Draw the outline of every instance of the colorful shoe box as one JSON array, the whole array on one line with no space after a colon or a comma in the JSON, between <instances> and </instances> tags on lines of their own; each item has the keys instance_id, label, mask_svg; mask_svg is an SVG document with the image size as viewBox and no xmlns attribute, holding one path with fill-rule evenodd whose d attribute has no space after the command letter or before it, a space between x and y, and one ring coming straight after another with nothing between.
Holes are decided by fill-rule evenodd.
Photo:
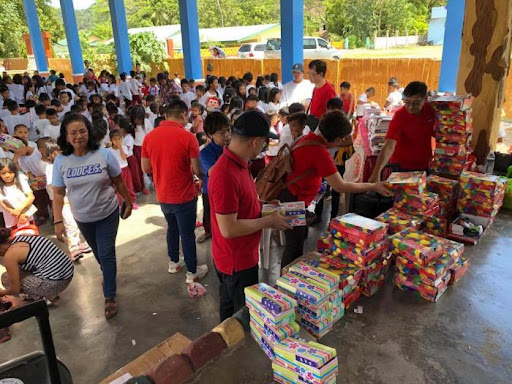
<instances>
[{"instance_id":1,"label":"colorful shoe box","mask_svg":"<svg viewBox=\"0 0 512 384\"><path fill-rule=\"evenodd\" d=\"M358 285L362 277L363 272L362 268L358 267L351 261L338 256L327 255L323 255L320 259L320 266L325 269L340 276L340 282L339 287L342 292L342 296L344 297L350 294Z\"/></svg>"},{"instance_id":2,"label":"colorful shoe box","mask_svg":"<svg viewBox=\"0 0 512 384\"><path fill-rule=\"evenodd\" d=\"M361 293L366 296L370 297L378 291L384 284L387 267L391 261L391 255L387 255L384 259L384 257L377 260L371 264L363 270L363 275L360 283L361 289Z\"/></svg>"},{"instance_id":3,"label":"colorful shoe box","mask_svg":"<svg viewBox=\"0 0 512 384\"><path fill-rule=\"evenodd\" d=\"M428 191L438 194L440 200L448 202L448 201L452 201L457 198L457 194L459 183L458 181L431 174L427 178L427 185L426 187Z\"/></svg>"},{"instance_id":4,"label":"colorful shoe box","mask_svg":"<svg viewBox=\"0 0 512 384\"><path fill-rule=\"evenodd\" d=\"M325 285L321 284L311 278L305 279L293 274L289 273L278 278L276 284L280 290L295 297L299 301L307 305L309 304L317 306L321 305L324 301L328 299L330 292L328 288Z\"/></svg>"},{"instance_id":5,"label":"colorful shoe box","mask_svg":"<svg viewBox=\"0 0 512 384\"><path fill-rule=\"evenodd\" d=\"M275 361L274 343L269 340L264 333L260 331L259 327L255 326L254 322L250 322L250 331L251 335L256 342L265 353L270 360Z\"/></svg>"},{"instance_id":6,"label":"colorful shoe box","mask_svg":"<svg viewBox=\"0 0 512 384\"><path fill-rule=\"evenodd\" d=\"M494 197L484 201L480 198L475 197L474 193L470 192L468 190L461 188L458 201L457 202L457 209L459 212L476 216L492 218L497 214L503 203L505 192L505 184L502 185Z\"/></svg>"},{"instance_id":7,"label":"colorful shoe box","mask_svg":"<svg viewBox=\"0 0 512 384\"><path fill-rule=\"evenodd\" d=\"M428 100L432 107L437 114L446 115L450 115L452 116L465 111L471 110L474 97L470 95L443 95L441 96L436 96Z\"/></svg>"},{"instance_id":8,"label":"colorful shoe box","mask_svg":"<svg viewBox=\"0 0 512 384\"><path fill-rule=\"evenodd\" d=\"M491 196L495 194L500 190L500 186L506 182L504 178L499 176L466 171L459 178L461 189L489 191L491 194Z\"/></svg>"},{"instance_id":9,"label":"colorful shoe box","mask_svg":"<svg viewBox=\"0 0 512 384\"><path fill-rule=\"evenodd\" d=\"M294 322L282 327L276 329L272 328L265 324L262 326L260 322L256 320L251 313L250 326L251 335L264 351L271 360L275 360L274 345L289 337L297 337L300 331L300 327L298 323Z\"/></svg>"},{"instance_id":10,"label":"colorful shoe box","mask_svg":"<svg viewBox=\"0 0 512 384\"><path fill-rule=\"evenodd\" d=\"M334 307L342 305L342 291L339 289L335 289L337 290L330 294L328 300L319 306L315 306L307 303L299 303L296 309L296 313L302 315L307 313L307 319L309 319L313 322L320 322L324 319L329 317L332 313Z\"/></svg>"},{"instance_id":11,"label":"colorful shoe box","mask_svg":"<svg viewBox=\"0 0 512 384\"><path fill-rule=\"evenodd\" d=\"M251 316L259 316L259 318L263 319L264 323L276 329L280 327L291 323L295 321L295 308L292 308L280 313L279 315L275 315L270 312L258 302L249 297L246 297L246 305L249 309Z\"/></svg>"},{"instance_id":12,"label":"colorful shoe box","mask_svg":"<svg viewBox=\"0 0 512 384\"><path fill-rule=\"evenodd\" d=\"M390 189L397 193L419 194L423 192L426 186L426 178L427 180L426 172L392 172L386 181L386 183Z\"/></svg>"},{"instance_id":13,"label":"colorful shoe box","mask_svg":"<svg viewBox=\"0 0 512 384\"><path fill-rule=\"evenodd\" d=\"M433 286L419 282L416 280L400 273L395 273L393 281L395 286L401 290L414 293L428 301L432 302L436 302L442 295L446 291L450 277L450 273L448 273L442 278L440 282L437 286Z\"/></svg>"},{"instance_id":14,"label":"colorful shoe box","mask_svg":"<svg viewBox=\"0 0 512 384\"><path fill-rule=\"evenodd\" d=\"M271 214L276 211L279 211L282 215L286 217L286 221L293 226L306 226L306 215L305 204L302 200L302 202L287 202L278 204L263 204L262 209L262 216L266 216Z\"/></svg>"},{"instance_id":15,"label":"colorful shoe box","mask_svg":"<svg viewBox=\"0 0 512 384\"><path fill-rule=\"evenodd\" d=\"M465 247L462 243L446 239L442 239L442 241L444 249L443 256L447 256L451 257L452 260L457 261L461 258L464 253L465 249Z\"/></svg>"},{"instance_id":16,"label":"colorful shoe box","mask_svg":"<svg viewBox=\"0 0 512 384\"><path fill-rule=\"evenodd\" d=\"M431 163L430 167L430 171L435 174L442 175L446 175L459 176L467 168L468 160L468 155L466 154L454 156L450 156L442 155L435 154Z\"/></svg>"},{"instance_id":17,"label":"colorful shoe box","mask_svg":"<svg viewBox=\"0 0 512 384\"><path fill-rule=\"evenodd\" d=\"M396 260L396 267L399 273L406 276L416 283L421 283L433 286L438 286L446 275L455 262L450 255L443 255L443 256L435 260L426 267L421 267L407 259L399 256Z\"/></svg>"},{"instance_id":18,"label":"colorful shoe box","mask_svg":"<svg viewBox=\"0 0 512 384\"><path fill-rule=\"evenodd\" d=\"M454 264L450 270L450 279L448 285L452 285L458 282L466 273L468 269L470 264L469 259L463 258L461 258Z\"/></svg>"},{"instance_id":19,"label":"colorful shoe box","mask_svg":"<svg viewBox=\"0 0 512 384\"><path fill-rule=\"evenodd\" d=\"M325 375L322 379L318 379L313 373L308 370L304 368L297 368L299 367L292 368L288 366L285 367L278 362L273 362L272 367L274 374L274 379L277 383L286 384L295 384L299 383L312 384L336 384L338 371L337 369L333 371L328 375Z\"/></svg>"},{"instance_id":20,"label":"colorful shoe box","mask_svg":"<svg viewBox=\"0 0 512 384\"><path fill-rule=\"evenodd\" d=\"M354 289L351 293L345 296L344 295L343 302L345 308L345 311L349 309L360 297L361 293L361 290L359 286L358 286L354 288Z\"/></svg>"},{"instance_id":21,"label":"colorful shoe box","mask_svg":"<svg viewBox=\"0 0 512 384\"><path fill-rule=\"evenodd\" d=\"M334 306L331 314L329 318L320 323L315 323L311 321L306 318L300 318L299 322L302 327L312 335L318 339L321 338L331 331L334 325L337 321L343 317L344 313L344 305L341 303L340 305Z\"/></svg>"},{"instance_id":22,"label":"colorful shoe box","mask_svg":"<svg viewBox=\"0 0 512 384\"><path fill-rule=\"evenodd\" d=\"M400 194L395 195L394 208L408 213L424 213L434 208L438 204L439 198L437 194L427 191L425 191L418 195L411 195L406 193Z\"/></svg>"},{"instance_id":23,"label":"colorful shoe box","mask_svg":"<svg viewBox=\"0 0 512 384\"><path fill-rule=\"evenodd\" d=\"M390 247L391 253L395 255L404 257L422 267L429 265L432 261L438 258L443 254L445 250L442 239L413 229L407 229L390 237L391 242Z\"/></svg>"},{"instance_id":24,"label":"colorful shoe box","mask_svg":"<svg viewBox=\"0 0 512 384\"><path fill-rule=\"evenodd\" d=\"M339 276L331 272L320 267L315 267L308 263L304 261L300 261L290 267L288 272L290 273L306 279L311 279L324 286L327 287L329 293L333 292L333 291L338 289L340 280Z\"/></svg>"},{"instance_id":25,"label":"colorful shoe box","mask_svg":"<svg viewBox=\"0 0 512 384\"><path fill-rule=\"evenodd\" d=\"M375 260L383 256L383 254L387 252L389 246L389 242L387 238L385 238L377 243L373 246L367 249L364 249L347 242L340 242L337 249L332 253L335 257L336 256L340 255L347 259L351 260L356 266L365 267L367 266Z\"/></svg>"},{"instance_id":26,"label":"colorful shoe box","mask_svg":"<svg viewBox=\"0 0 512 384\"><path fill-rule=\"evenodd\" d=\"M244 289L244 291L246 298L251 298L262 306L268 311L274 315L278 315L297 306L297 302L289 296L283 294L276 289L264 283L259 283Z\"/></svg>"},{"instance_id":27,"label":"colorful shoe box","mask_svg":"<svg viewBox=\"0 0 512 384\"><path fill-rule=\"evenodd\" d=\"M436 147L434 153L437 155L452 156L456 156L463 155L469 152L468 146L464 145L457 144L441 143L436 143ZM427 179L427 189L428 187L428 177Z\"/></svg>"},{"instance_id":28,"label":"colorful shoe box","mask_svg":"<svg viewBox=\"0 0 512 384\"><path fill-rule=\"evenodd\" d=\"M472 133L473 131L472 127L472 123L463 123L453 124L451 125L442 123L438 122L436 122L434 126L435 132L437 132L443 134L447 134L460 133L462 134L467 132Z\"/></svg>"},{"instance_id":29,"label":"colorful shoe box","mask_svg":"<svg viewBox=\"0 0 512 384\"><path fill-rule=\"evenodd\" d=\"M388 234L392 235L405 229L408 228L420 229L422 222L422 220L417 217L404 212L400 210L394 208L390 208L375 218L375 220L388 224Z\"/></svg>"},{"instance_id":30,"label":"colorful shoe box","mask_svg":"<svg viewBox=\"0 0 512 384\"><path fill-rule=\"evenodd\" d=\"M274 326L271 322L266 321L266 319L261 317L257 312L250 311L250 321L254 323L259 327L260 331L266 335L271 341L282 340L288 337L291 337L297 334L300 330L299 326L294 320L286 324L282 324L278 327Z\"/></svg>"},{"instance_id":31,"label":"colorful shoe box","mask_svg":"<svg viewBox=\"0 0 512 384\"><path fill-rule=\"evenodd\" d=\"M424 216L423 227L422 231L424 232L438 237L445 238L447 237L448 225L448 220L441 218L428 216Z\"/></svg>"},{"instance_id":32,"label":"colorful shoe box","mask_svg":"<svg viewBox=\"0 0 512 384\"><path fill-rule=\"evenodd\" d=\"M472 116L472 109L468 109L463 111L445 111L445 113L436 113L436 123L449 126L471 126L473 121Z\"/></svg>"},{"instance_id":33,"label":"colorful shoe box","mask_svg":"<svg viewBox=\"0 0 512 384\"><path fill-rule=\"evenodd\" d=\"M382 223L353 213L349 213L342 216L332 219L329 227L334 237L340 239L350 242L362 248L366 248L370 247L384 238L387 233L387 224Z\"/></svg>"},{"instance_id":34,"label":"colorful shoe box","mask_svg":"<svg viewBox=\"0 0 512 384\"><path fill-rule=\"evenodd\" d=\"M334 238L331 233L325 232L318 238L317 243L317 251L320 253L324 253L331 254L336 248L336 246L334 242Z\"/></svg>"},{"instance_id":35,"label":"colorful shoe box","mask_svg":"<svg viewBox=\"0 0 512 384\"><path fill-rule=\"evenodd\" d=\"M435 138L437 143L442 143L460 145L465 145L469 143L471 138L471 134L470 132L462 133L456 133L446 134L448 133L435 132Z\"/></svg>"},{"instance_id":36,"label":"colorful shoe box","mask_svg":"<svg viewBox=\"0 0 512 384\"><path fill-rule=\"evenodd\" d=\"M303 380L308 379L305 382L320 384L333 375L337 375L338 371L338 363L336 350L313 341L309 342L294 338L287 338L275 346L276 360L277 364L298 374Z\"/></svg>"}]
</instances>

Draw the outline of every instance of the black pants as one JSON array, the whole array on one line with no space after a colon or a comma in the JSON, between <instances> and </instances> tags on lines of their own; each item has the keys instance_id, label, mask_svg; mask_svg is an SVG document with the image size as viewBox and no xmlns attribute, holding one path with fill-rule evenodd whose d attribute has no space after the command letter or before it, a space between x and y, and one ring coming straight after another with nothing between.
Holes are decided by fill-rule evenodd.
<instances>
[{"instance_id":1,"label":"black pants","mask_svg":"<svg viewBox=\"0 0 512 384\"><path fill-rule=\"evenodd\" d=\"M281 268L282 268L289 264L303 254L304 243L307 235L307 226L294 226L293 229L285 231L285 237L286 241L285 248L283 252L281 263ZM292 202L298 200L297 196L294 196L287 188L280 194L278 199L282 202Z\"/></svg>"},{"instance_id":2,"label":"black pants","mask_svg":"<svg viewBox=\"0 0 512 384\"><path fill-rule=\"evenodd\" d=\"M336 192L335 190L331 188L331 194L332 198L331 205L331 219L338 216L340 199L340 193ZM324 202L325 195L318 203L315 208L315 215L321 217L323 212ZM345 172L345 166L336 165L338 171L342 177ZM330 188L328 185L328 189Z\"/></svg>"},{"instance_id":3,"label":"black pants","mask_svg":"<svg viewBox=\"0 0 512 384\"><path fill-rule=\"evenodd\" d=\"M50 201L48 194L46 190L47 189L40 189L42 190L33 191L35 199L34 202L35 207L36 205L37 211L35 215L38 219L45 219L45 220L49 218L49 209L48 209Z\"/></svg>"},{"instance_id":4,"label":"black pants","mask_svg":"<svg viewBox=\"0 0 512 384\"><path fill-rule=\"evenodd\" d=\"M255 267L233 273L232 275L228 275L216 270L220 283L219 291L220 297L220 303L219 307L220 311L220 320L221 322L230 317L236 312L245 306L245 299L244 288L258 283L258 266L256 265Z\"/></svg>"},{"instance_id":5,"label":"black pants","mask_svg":"<svg viewBox=\"0 0 512 384\"><path fill-rule=\"evenodd\" d=\"M203 194L202 198L203 204L203 226L205 233L210 233L211 235L211 227L210 208L209 195L207 194Z\"/></svg>"}]
</instances>

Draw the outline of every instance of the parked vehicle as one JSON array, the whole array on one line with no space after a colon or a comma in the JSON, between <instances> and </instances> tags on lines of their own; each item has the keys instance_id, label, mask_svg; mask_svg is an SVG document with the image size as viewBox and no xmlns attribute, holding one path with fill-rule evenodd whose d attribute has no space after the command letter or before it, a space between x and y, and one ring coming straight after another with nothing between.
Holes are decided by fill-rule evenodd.
<instances>
[{"instance_id":1,"label":"parked vehicle","mask_svg":"<svg viewBox=\"0 0 512 384\"><path fill-rule=\"evenodd\" d=\"M241 45L237 53L237 57L240 58L246 58L263 59L264 57L264 53L266 45L266 43L246 43Z\"/></svg>"},{"instance_id":2,"label":"parked vehicle","mask_svg":"<svg viewBox=\"0 0 512 384\"><path fill-rule=\"evenodd\" d=\"M304 59L335 59L337 60L341 58L341 51L332 47L330 43L323 39L318 37L303 37ZM272 38L267 41L264 54L264 58L281 58L281 38Z\"/></svg>"}]
</instances>

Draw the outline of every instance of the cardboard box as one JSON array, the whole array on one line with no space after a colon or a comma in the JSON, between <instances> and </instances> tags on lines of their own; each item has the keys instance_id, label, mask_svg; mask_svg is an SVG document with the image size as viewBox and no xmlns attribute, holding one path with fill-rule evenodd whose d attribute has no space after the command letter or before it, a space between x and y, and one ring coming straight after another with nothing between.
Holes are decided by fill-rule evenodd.
<instances>
[{"instance_id":1,"label":"cardboard box","mask_svg":"<svg viewBox=\"0 0 512 384\"><path fill-rule=\"evenodd\" d=\"M435 208L438 204L439 200L439 196L436 194L428 191L424 191L418 195L413 195L405 193L395 195L395 200L393 208L412 214L418 213L423 214Z\"/></svg>"},{"instance_id":2,"label":"cardboard box","mask_svg":"<svg viewBox=\"0 0 512 384\"><path fill-rule=\"evenodd\" d=\"M435 260L426 267L421 267L409 260L400 256L396 260L396 267L399 273L406 276L418 284L421 283L433 286L435 287L442 283L443 279L455 262L450 255L443 255L443 256Z\"/></svg>"},{"instance_id":3,"label":"cardboard box","mask_svg":"<svg viewBox=\"0 0 512 384\"><path fill-rule=\"evenodd\" d=\"M392 172L386 181L386 183L390 189L399 194L405 193L418 195L423 192L426 186L426 178L427 180L426 172Z\"/></svg>"},{"instance_id":4,"label":"cardboard box","mask_svg":"<svg viewBox=\"0 0 512 384\"><path fill-rule=\"evenodd\" d=\"M251 316L256 315L263 319L264 319L265 323L269 325L274 328L277 328L295 321L295 312L293 307L277 315L275 315L270 312L258 302L249 297L246 297L246 305L249 309Z\"/></svg>"},{"instance_id":5,"label":"cardboard box","mask_svg":"<svg viewBox=\"0 0 512 384\"><path fill-rule=\"evenodd\" d=\"M325 232L318 238L317 243L317 251L321 253L325 253L330 254L336 249L336 246L334 242L334 238L331 233Z\"/></svg>"},{"instance_id":6,"label":"cardboard box","mask_svg":"<svg viewBox=\"0 0 512 384\"><path fill-rule=\"evenodd\" d=\"M408 228L411 228L419 230L422 224L422 219L414 215L407 213L395 208L391 208L375 218L375 220L388 224L388 234L392 235L401 231Z\"/></svg>"},{"instance_id":7,"label":"cardboard box","mask_svg":"<svg viewBox=\"0 0 512 384\"><path fill-rule=\"evenodd\" d=\"M326 286L310 278L306 279L290 273L278 278L276 284L280 291L293 295L297 301L307 304L317 305L318 306L328 299L330 292Z\"/></svg>"},{"instance_id":8,"label":"cardboard box","mask_svg":"<svg viewBox=\"0 0 512 384\"><path fill-rule=\"evenodd\" d=\"M349 213L342 216L332 219L330 223L330 229L335 238L339 238L352 243L362 248L367 248L383 239L387 233L387 224L382 223L353 213Z\"/></svg>"},{"instance_id":9,"label":"cardboard box","mask_svg":"<svg viewBox=\"0 0 512 384\"><path fill-rule=\"evenodd\" d=\"M442 295L447 289L450 278L450 273L448 273L443 277L441 281L436 287L416 281L407 276L400 273L395 273L393 281L395 286L400 289L405 291L414 293L428 301L433 302L437 302Z\"/></svg>"},{"instance_id":10,"label":"cardboard box","mask_svg":"<svg viewBox=\"0 0 512 384\"><path fill-rule=\"evenodd\" d=\"M363 270L363 275L360 283L361 289L361 293L366 296L370 297L378 291L384 284L385 279L385 275L387 268L391 261L391 256L389 255L384 258L378 259Z\"/></svg>"},{"instance_id":11,"label":"cardboard box","mask_svg":"<svg viewBox=\"0 0 512 384\"><path fill-rule=\"evenodd\" d=\"M437 155L452 156L456 156L463 155L469 152L468 146L459 144L440 143L436 143L436 147L434 153ZM428 187L428 177L427 179L427 189Z\"/></svg>"},{"instance_id":12,"label":"cardboard box","mask_svg":"<svg viewBox=\"0 0 512 384\"><path fill-rule=\"evenodd\" d=\"M320 267L316 267L304 261L300 261L290 267L289 272L290 273L307 279L311 279L322 285L326 286L329 292L330 293L339 288L340 276Z\"/></svg>"},{"instance_id":13,"label":"cardboard box","mask_svg":"<svg viewBox=\"0 0 512 384\"><path fill-rule=\"evenodd\" d=\"M277 315L295 307L298 304L295 300L288 296L283 294L276 289L264 283L259 283L244 289L244 291L246 298L250 298L257 302L273 315Z\"/></svg>"},{"instance_id":14,"label":"cardboard box","mask_svg":"<svg viewBox=\"0 0 512 384\"><path fill-rule=\"evenodd\" d=\"M306 226L306 215L305 204L302 200L301 202L290 202L280 203L279 205L273 204L263 204L262 209L262 216L269 215L278 210L282 215L286 217L286 221L293 226Z\"/></svg>"},{"instance_id":15,"label":"cardboard box","mask_svg":"<svg viewBox=\"0 0 512 384\"><path fill-rule=\"evenodd\" d=\"M472 108L472 104L474 97L470 95L437 95L429 99L430 104L437 114L448 115L453 115L459 112L464 111L470 110Z\"/></svg>"},{"instance_id":16,"label":"cardboard box","mask_svg":"<svg viewBox=\"0 0 512 384\"><path fill-rule=\"evenodd\" d=\"M309 384L336 384L337 380L338 369L336 369L329 374L322 377L321 379L306 371L306 369L295 369L289 366L285 366L277 362L273 362L272 366L274 374L274 379L277 383L286 384L308 383ZM337 359L331 363L332 365L337 364Z\"/></svg>"},{"instance_id":17,"label":"cardboard box","mask_svg":"<svg viewBox=\"0 0 512 384\"><path fill-rule=\"evenodd\" d=\"M350 243L345 242L341 242L336 250L332 254L335 256L342 256L347 259L351 260L355 265L363 268L367 266L377 259L382 257L387 251L389 247L389 242L387 238L385 238L377 243L373 246L369 248L365 249L356 246Z\"/></svg>"},{"instance_id":18,"label":"cardboard box","mask_svg":"<svg viewBox=\"0 0 512 384\"><path fill-rule=\"evenodd\" d=\"M410 229L406 229L390 237L391 244L390 249L393 255L405 257L422 267L429 265L432 261L440 257L444 251L444 246L441 239L425 233Z\"/></svg>"},{"instance_id":19,"label":"cardboard box","mask_svg":"<svg viewBox=\"0 0 512 384\"><path fill-rule=\"evenodd\" d=\"M191 343L191 340L179 333L175 333L175 334L138 357L118 370L107 378L100 382L100 384L109 384L113 381L124 375L131 375L131 377L142 375L161 362L173 354L179 354L187 345Z\"/></svg>"},{"instance_id":20,"label":"cardboard box","mask_svg":"<svg viewBox=\"0 0 512 384\"><path fill-rule=\"evenodd\" d=\"M340 282L339 287L342 292L342 296L344 297L353 292L353 291L358 285L362 277L363 271L361 267L357 266L350 260L338 256L326 255L321 257L320 262L320 266L325 269L340 276Z\"/></svg>"},{"instance_id":21,"label":"cardboard box","mask_svg":"<svg viewBox=\"0 0 512 384\"><path fill-rule=\"evenodd\" d=\"M450 276L449 285L452 285L458 282L466 273L468 269L470 264L469 259L463 258L461 258L454 264L450 270Z\"/></svg>"}]
</instances>

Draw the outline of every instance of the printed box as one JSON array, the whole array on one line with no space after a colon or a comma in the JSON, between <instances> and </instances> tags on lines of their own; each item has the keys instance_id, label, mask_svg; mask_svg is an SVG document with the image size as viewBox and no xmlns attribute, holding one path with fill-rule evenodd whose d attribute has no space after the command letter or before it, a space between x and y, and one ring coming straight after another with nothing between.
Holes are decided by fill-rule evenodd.
<instances>
[{"instance_id":1,"label":"printed box","mask_svg":"<svg viewBox=\"0 0 512 384\"><path fill-rule=\"evenodd\" d=\"M342 216L332 219L330 223L330 228L331 232L335 238L339 238L352 243L363 248L367 248L383 239L387 233L387 224L363 217L354 213L349 213Z\"/></svg>"},{"instance_id":2,"label":"printed box","mask_svg":"<svg viewBox=\"0 0 512 384\"><path fill-rule=\"evenodd\" d=\"M396 267L399 272L409 278L416 283L422 283L433 286L437 286L442 283L443 279L455 262L450 255L443 255L443 256L435 260L426 267L421 267L406 258L399 256L396 260Z\"/></svg>"},{"instance_id":3,"label":"printed box","mask_svg":"<svg viewBox=\"0 0 512 384\"><path fill-rule=\"evenodd\" d=\"M450 276L449 285L452 285L458 282L466 273L468 269L470 264L469 259L463 258L461 258L454 264L450 270Z\"/></svg>"},{"instance_id":4,"label":"printed box","mask_svg":"<svg viewBox=\"0 0 512 384\"><path fill-rule=\"evenodd\" d=\"M298 304L295 300L288 296L283 294L276 289L264 283L259 283L244 289L244 291L246 298L250 298L257 302L272 314L277 315L290 309L295 307Z\"/></svg>"},{"instance_id":5,"label":"printed box","mask_svg":"<svg viewBox=\"0 0 512 384\"><path fill-rule=\"evenodd\" d=\"M441 239L431 235L410 229L406 229L390 237L391 243L390 248L393 255L402 256L412 261L421 267L425 267L432 261L440 257L445 250L444 246Z\"/></svg>"},{"instance_id":6,"label":"printed box","mask_svg":"<svg viewBox=\"0 0 512 384\"><path fill-rule=\"evenodd\" d=\"M436 287L416 281L412 279L407 276L400 273L395 273L393 281L395 286L401 290L414 293L428 301L433 302L437 302L444 292L446 291L450 277L450 273L448 273L443 277L441 281Z\"/></svg>"},{"instance_id":7,"label":"printed box","mask_svg":"<svg viewBox=\"0 0 512 384\"><path fill-rule=\"evenodd\" d=\"M378 258L382 257L387 251L389 247L389 242L387 238L385 238L377 243L373 246L371 248L365 249L356 246L350 243L345 242L341 242L336 250L332 253L334 256L341 255L346 258L354 262L355 266L366 267L371 263Z\"/></svg>"},{"instance_id":8,"label":"printed box","mask_svg":"<svg viewBox=\"0 0 512 384\"><path fill-rule=\"evenodd\" d=\"M407 213L395 208L391 208L375 218L375 220L388 224L388 234L392 235L401 231L408 228L411 228L419 230L422 224L422 220L416 216Z\"/></svg>"},{"instance_id":9,"label":"printed box","mask_svg":"<svg viewBox=\"0 0 512 384\"><path fill-rule=\"evenodd\" d=\"M320 266L325 269L340 276L340 282L339 287L342 292L343 297L344 297L351 293L358 285L362 277L363 269L355 265L352 261L336 256L330 256L323 255L320 259Z\"/></svg>"},{"instance_id":10,"label":"printed box","mask_svg":"<svg viewBox=\"0 0 512 384\"><path fill-rule=\"evenodd\" d=\"M293 307L285 311L280 313L279 315L275 315L270 312L258 302L249 297L246 297L246 305L249 309L251 316L258 316L263 319L265 323L274 328L277 328L291 323L295 321L295 311Z\"/></svg>"},{"instance_id":11,"label":"printed box","mask_svg":"<svg viewBox=\"0 0 512 384\"><path fill-rule=\"evenodd\" d=\"M293 226L306 226L306 215L305 204L302 200L301 202L285 202L278 205L274 204L263 204L262 209L262 216L266 216L271 214L276 211L279 211L282 215L286 217L286 221Z\"/></svg>"},{"instance_id":12,"label":"printed box","mask_svg":"<svg viewBox=\"0 0 512 384\"><path fill-rule=\"evenodd\" d=\"M423 192L426 186L426 178L427 180L426 172L392 172L386 181L386 184L396 193L419 194Z\"/></svg>"},{"instance_id":13,"label":"printed box","mask_svg":"<svg viewBox=\"0 0 512 384\"><path fill-rule=\"evenodd\" d=\"M276 286L281 290L292 294L296 299L304 304L321 305L328 297L330 292L326 286L312 279L305 279L293 274L287 273L289 274L284 275L277 279Z\"/></svg>"},{"instance_id":14,"label":"printed box","mask_svg":"<svg viewBox=\"0 0 512 384\"><path fill-rule=\"evenodd\" d=\"M393 207L399 210L410 213L425 213L434 208L438 205L439 199L438 195L429 191L425 191L418 195L411 195L406 193L395 195L395 201Z\"/></svg>"},{"instance_id":15,"label":"printed box","mask_svg":"<svg viewBox=\"0 0 512 384\"><path fill-rule=\"evenodd\" d=\"M339 275L334 274L327 270L320 267L315 267L308 263L304 261L300 261L290 267L288 272L305 278L307 279L311 279L327 287L330 294L334 290L338 289L340 280Z\"/></svg>"}]
</instances>

